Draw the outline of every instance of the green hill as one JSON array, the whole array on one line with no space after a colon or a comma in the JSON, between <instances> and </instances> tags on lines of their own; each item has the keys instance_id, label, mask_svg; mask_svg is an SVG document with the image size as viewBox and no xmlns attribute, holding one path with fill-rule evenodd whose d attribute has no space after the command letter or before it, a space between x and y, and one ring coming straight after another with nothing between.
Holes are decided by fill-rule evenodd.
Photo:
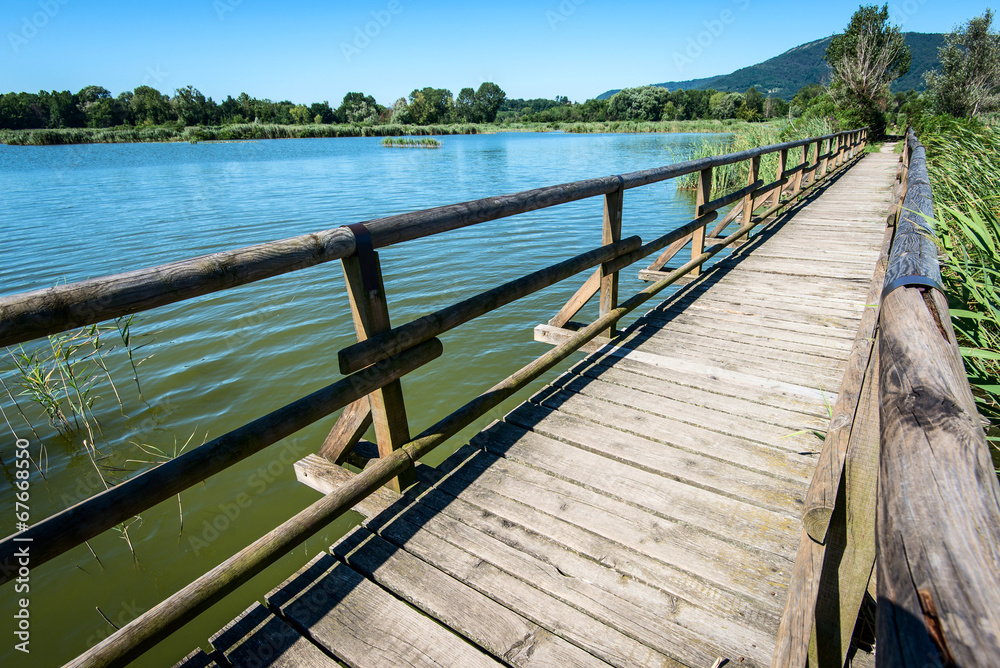
<instances>
[{"instance_id":1,"label":"green hill","mask_svg":"<svg viewBox=\"0 0 1000 668\"><path fill-rule=\"evenodd\" d=\"M828 37L795 47L778 56L757 64L742 68L732 73L705 78L652 84L672 90L681 89L712 89L728 92L743 92L752 86L765 93L788 100L803 86L815 83L825 83L829 78L830 69L823 57L832 37ZM913 89L920 90L924 88L923 73L938 66L938 48L944 44L944 35L937 33L919 33L909 32L904 34L912 54L912 63L908 73L893 83L892 89L896 91ZM601 94L598 99L607 99L620 90L616 89Z\"/></svg>"}]
</instances>

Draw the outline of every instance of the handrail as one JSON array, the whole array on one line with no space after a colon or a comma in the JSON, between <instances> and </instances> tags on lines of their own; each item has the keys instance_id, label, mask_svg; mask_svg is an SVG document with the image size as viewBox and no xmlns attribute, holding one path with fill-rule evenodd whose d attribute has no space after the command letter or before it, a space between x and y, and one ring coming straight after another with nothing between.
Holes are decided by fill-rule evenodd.
<instances>
[{"instance_id":1,"label":"handrail","mask_svg":"<svg viewBox=\"0 0 1000 668\"><path fill-rule=\"evenodd\" d=\"M616 321L685 275L697 275L702 265L834 172L847 166L867 137L864 128L705 158L624 175L592 179L377 219L363 223L372 243L357 244L354 231L341 228L0 299L0 344L13 343L266 278L335 259L342 259L359 344L340 351L341 364L350 376L66 510L0 542L0 585L11 578L16 543L31 539L33 567L349 404L357 408L340 416L352 424L332 431L360 439L359 425L374 421L381 458L345 488L318 502L77 659L118 666L177 628L186 615L203 609L387 482L399 485L418 459L588 342L601 335L613 335ZM391 330L377 248L602 194L605 198L603 245ZM597 264L596 273L563 310L601 293L600 317L568 339L413 439L408 434L399 378L442 354L437 335ZM695 172L700 174L695 219L646 243L638 237L621 238L622 191ZM706 226L719 216L703 210L711 195L712 168L749 159L754 174L763 154L781 152L778 180L764 187L754 175L752 192L742 189L744 219L738 230L724 239L714 238L725 226L725 220L713 231L713 246L704 248ZM680 268L662 273L652 285L619 305L617 301L617 274L624 267L667 246L680 248L691 239L691 259ZM782 201L787 150L817 144L817 168L822 140L837 158L832 166L825 163L808 187L796 188ZM772 192L771 207L756 216L757 198ZM348 452L356 441L342 443L341 453Z\"/></svg>"},{"instance_id":2,"label":"handrail","mask_svg":"<svg viewBox=\"0 0 1000 668\"><path fill-rule=\"evenodd\" d=\"M877 616L876 645L880 664L913 668L992 665L1000 654L1000 580L1000 489L950 321L931 222L933 203L924 150L911 129L907 136L887 238L867 300L877 308L877 322L866 308L816 471L805 500L802 533L771 668L804 668L814 647L821 665L835 665L845 660L854 620L874 565L877 569ZM879 451L871 456L856 449L875 446L864 442L865 420L880 419ZM871 471L878 456L877 492ZM821 591L833 599L820 607ZM863 393L871 393L865 408ZM855 489L844 477L854 478Z\"/></svg>"},{"instance_id":3,"label":"handrail","mask_svg":"<svg viewBox=\"0 0 1000 668\"><path fill-rule=\"evenodd\" d=\"M352 255L355 250L354 235L346 229L341 227L112 275L0 298L0 346L13 344L255 282ZM762 147L625 174L578 181L496 197L492 197L365 221L376 249L485 222L657 182L821 140L830 139L858 131L845 131L834 134Z\"/></svg>"},{"instance_id":4,"label":"handrail","mask_svg":"<svg viewBox=\"0 0 1000 668\"><path fill-rule=\"evenodd\" d=\"M907 134L909 153L906 194L884 288L881 318L879 390L882 420L877 523L878 573L877 645L880 663L896 666L982 666L995 664L1000 652L1000 516L1000 488L950 320L947 301L940 287L940 273L932 227L923 216L933 214L933 202L923 149L911 128Z\"/></svg>"}]
</instances>

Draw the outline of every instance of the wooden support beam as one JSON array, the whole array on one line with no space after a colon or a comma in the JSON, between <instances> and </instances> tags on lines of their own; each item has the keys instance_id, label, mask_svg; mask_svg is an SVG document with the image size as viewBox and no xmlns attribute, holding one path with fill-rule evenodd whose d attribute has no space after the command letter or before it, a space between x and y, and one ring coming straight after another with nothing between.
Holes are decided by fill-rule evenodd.
<instances>
[{"instance_id":1,"label":"wooden support beam","mask_svg":"<svg viewBox=\"0 0 1000 668\"><path fill-rule=\"evenodd\" d=\"M338 465L348 460L352 450L373 422L370 400L367 396L354 402L345 408L324 441L319 451L319 455Z\"/></svg>"},{"instance_id":2,"label":"wooden support beam","mask_svg":"<svg viewBox=\"0 0 1000 668\"><path fill-rule=\"evenodd\" d=\"M602 272L598 267L556 315L550 320L548 324L557 327L561 327L571 320L589 301L593 296L599 292L601 286Z\"/></svg>"},{"instance_id":3,"label":"wooden support beam","mask_svg":"<svg viewBox=\"0 0 1000 668\"><path fill-rule=\"evenodd\" d=\"M373 335L386 331L391 328L382 274L377 252L371 251L371 261L374 265L376 285L366 286L358 254L342 259L347 291L358 340L363 341ZM372 393L369 397L372 417L380 457L385 458L410 440L410 435L400 380L395 380ZM400 492L415 481L411 467L388 483L395 492Z\"/></svg>"},{"instance_id":4,"label":"wooden support beam","mask_svg":"<svg viewBox=\"0 0 1000 668\"><path fill-rule=\"evenodd\" d=\"M656 260L647 267L646 271L658 271L684 247L691 239L691 235L688 235L671 243L656 259Z\"/></svg>"},{"instance_id":5,"label":"wooden support beam","mask_svg":"<svg viewBox=\"0 0 1000 668\"><path fill-rule=\"evenodd\" d=\"M602 235L602 245L606 245L621 241L621 235L623 204L623 189L605 195ZM619 276L618 271L608 271L607 263L601 267L602 274L600 292L600 315L603 316L617 308L618 300ZM616 332L616 322L612 322L608 329L604 334L609 337L614 337Z\"/></svg>"}]
</instances>

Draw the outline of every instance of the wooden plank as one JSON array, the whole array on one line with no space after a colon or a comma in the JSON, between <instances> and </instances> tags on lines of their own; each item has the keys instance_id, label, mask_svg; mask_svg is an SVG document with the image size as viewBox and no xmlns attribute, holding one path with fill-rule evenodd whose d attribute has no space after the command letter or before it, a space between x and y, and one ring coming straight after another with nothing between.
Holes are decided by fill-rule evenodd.
<instances>
[{"instance_id":1,"label":"wooden plank","mask_svg":"<svg viewBox=\"0 0 1000 668\"><path fill-rule=\"evenodd\" d=\"M330 493L356 476L356 474L317 455L309 455L296 462L293 467L298 481L325 495ZM399 499L399 494L386 486L377 490L357 504L351 509L365 517L370 517L377 514Z\"/></svg>"},{"instance_id":2,"label":"wooden plank","mask_svg":"<svg viewBox=\"0 0 1000 668\"><path fill-rule=\"evenodd\" d=\"M594 423L560 411L547 410L531 404L524 404L507 416L505 422L553 439L561 441L628 465L737 499L765 508L793 516L800 514L804 489L803 485L746 469L732 463L670 447L657 447L656 442Z\"/></svg>"},{"instance_id":3,"label":"wooden plank","mask_svg":"<svg viewBox=\"0 0 1000 668\"><path fill-rule=\"evenodd\" d=\"M765 403L763 396L757 397L735 396L705 389L692 384L684 384L669 374L652 375L641 371L651 371L647 368L635 365L623 358L617 366L603 366L599 360L580 362L571 369L572 373L639 390L655 395L697 406L702 406L724 413L742 416L764 423L780 426L789 431L811 428L822 429L827 423L828 416L823 408L816 407L810 412L802 411L798 402L780 401L780 397L770 396L771 403ZM731 390L734 395L739 390Z\"/></svg>"},{"instance_id":4,"label":"wooden plank","mask_svg":"<svg viewBox=\"0 0 1000 668\"><path fill-rule=\"evenodd\" d=\"M388 542L366 530L354 531L332 548L332 553L353 568L432 617L505 663L526 668L577 666L604 666L608 664L564 640L402 548Z\"/></svg>"},{"instance_id":5,"label":"wooden plank","mask_svg":"<svg viewBox=\"0 0 1000 668\"><path fill-rule=\"evenodd\" d=\"M633 639L685 665L698 665L720 647L767 647L767 632L745 625L742 620L724 621L728 637L719 634L719 618L699 607L618 572L610 566L586 558L542 536L523 529L519 524L502 521L488 509L432 489L390 522L380 525L379 531L386 538L436 562L487 595L509 605L519 599L527 603L520 608L559 635L563 635L613 663L629 644L622 643L622 636ZM604 630L589 638L577 636L596 622ZM764 650L751 651L751 656L761 657Z\"/></svg>"},{"instance_id":6,"label":"wooden plank","mask_svg":"<svg viewBox=\"0 0 1000 668\"><path fill-rule=\"evenodd\" d=\"M669 276L674 269L665 267L661 270L654 271L647 269L640 270L638 276L639 280L650 282L657 282ZM677 279L676 284L683 285L696 280L697 276L686 275Z\"/></svg>"},{"instance_id":7,"label":"wooden plank","mask_svg":"<svg viewBox=\"0 0 1000 668\"><path fill-rule=\"evenodd\" d=\"M319 455L338 465L346 462L354 447L372 424L372 414L369 397L365 397L354 402L346 407L327 436L319 451Z\"/></svg>"},{"instance_id":8,"label":"wooden plank","mask_svg":"<svg viewBox=\"0 0 1000 668\"><path fill-rule=\"evenodd\" d=\"M500 423L476 435L474 444L490 452L522 463L597 492L606 497L633 505L664 520L680 522L699 527L701 531L779 558L766 560L778 570L769 572L747 568L766 582L771 581L783 566L791 567L790 558L796 547L793 527L798 524L792 518L646 472L529 432L514 440Z\"/></svg>"},{"instance_id":9,"label":"wooden plank","mask_svg":"<svg viewBox=\"0 0 1000 668\"><path fill-rule=\"evenodd\" d=\"M237 618L208 640L218 652L222 653L233 668L256 668L260 666L268 666L276 668L332 668L340 665L281 619L275 616L260 604L255 602Z\"/></svg>"},{"instance_id":10,"label":"wooden plank","mask_svg":"<svg viewBox=\"0 0 1000 668\"><path fill-rule=\"evenodd\" d=\"M601 378L584 377L573 374L565 374L534 395L531 400L536 403L544 402L546 397L565 391L599 400L609 404L604 411L613 415L620 406L663 417L675 419L688 424L770 447L796 452L813 449L816 445L814 436L794 433L803 429L803 421L791 428L766 422L668 397L664 395L610 383Z\"/></svg>"},{"instance_id":11,"label":"wooden plank","mask_svg":"<svg viewBox=\"0 0 1000 668\"><path fill-rule=\"evenodd\" d=\"M658 271L684 247L691 239L692 235L688 235L675 241L667 247L647 269L649 271Z\"/></svg>"},{"instance_id":12,"label":"wooden plank","mask_svg":"<svg viewBox=\"0 0 1000 668\"><path fill-rule=\"evenodd\" d=\"M389 521L381 516L368 524L379 536L430 563L434 563L444 572L519 614L556 636L609 664L625 668L639 668L650 665L680 668L681 664L611 625L598 620L589 611L578 608L523 579L523 573L541 585L547 580L540 571L558 574L553 565L517 558L520 552L506 546L485 533L470 528L440 510L426 508L422 497L421 502L414 504ZM446 505L451 514L461 504L439 491L430 490L438 505ZM511 559L518 566L502 568L492 562L506 563ZM471 519L490 515L480 508Z\"/></svg>"},{"instance_id":13,"label":"wooden plank","mask_svg":"<svg viewBox=\"0 0 1000 668\"><path fill-rule=\"evenodd\" d=\"M466 641L384 590L329 554L324 554L315 559L306 569L288 580L267 596L269 602L281 611L282 616L308 632L311 640L353 668L376 666L408 668L425 667L445 668L455 666L499 666L503 665Z\"/></svg>"},{"instance_id":14,"label":"wooden plank","mask_svg":"<svg viewBox=\"0 0 1000 668\"><path fill-rule=\"evenodd\" d=\"M650 353L642 350L626 347L620 347L611 342L599 341L583 345L579 349L585 352L598 352L602 355L615 358L628 358L649 366L672 370L679 373L708 377L717 382L721 381L730 384L788 394L816 401L819 406L834 400L835 393L751 374L727 370L709 363L704 363L698 360L685 359ZM536 329L536 338L540 330L544 331L550 342L557 343L566 340L571 332L539 325Z\"/></svg>"},{"instance_id":15,"label":"wooden plank","mask_svg":"<svg viewBox=\"0 0 1000 668\"><path fill-rule=\"evenodd\" d=\"M217 664L213 659L200 648L198 648L174 665L174 668L216 668Z\"/></svg>"},{"instance_id":16,"label":"wooden plank","mask_svg":"<svg viewBox=\"0 0 1000 668\"><path fill-rule=\"evenodd\" d=\"M663 524L641 511L527 467L468 446L449 459L446 475L432 491L419 497L420 503L409 507L414 523L461 545L484 559L504 559L495 563L506 571L539 581L546 591L561 591L536 570L540 561L556 583L560 581L577 590L586 583L602 587L615 596L649 606L662 599L681 599L727 625L734 623L771 634L777 626L780 591L756 598L691 574L705 558L682 537L687 530L677 527L677 541L662 540ZM694 629L703 613L687 618L685 608L671 601L673 612L657 614L666 621L674 620ZM473 529L500 541L506 548L487 541L482 548L473 547L482 538L459 539ZM441 516L453 517L462 527L435 528ZM729 564L744 552L720 545L718 549L731 554ZM593 614L594 607L579 599L581 610ZM383 515L371 522L389 521ZM600 595L585 594L595 601ZM661 593L646 591L647 585ZM724 567L726 560L714 559Z\"/></svg>"}]
</instances>

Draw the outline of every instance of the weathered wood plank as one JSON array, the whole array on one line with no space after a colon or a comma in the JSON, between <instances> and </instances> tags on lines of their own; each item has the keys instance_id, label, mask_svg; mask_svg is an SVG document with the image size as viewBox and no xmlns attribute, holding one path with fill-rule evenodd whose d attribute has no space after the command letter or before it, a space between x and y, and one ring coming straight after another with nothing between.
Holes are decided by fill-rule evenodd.
<instances>
[{"instance_id":1,"label":"weathered wood plank","mask_svg":"<svg viewBox=\"0 0 1000 668\"><path fill-rule=\"evenodd\" d=\"M334 555L358 571L466 638L474 644L507 663L523 667L604 666L608 664L564 640L402 548L388 542L366 530L356 530L331 549Z\"/></svg>"},{"instance_id":2,"label":"weathered wood plank","mask_svg":"<svg viewBox=\"0 0 1000 668\"><path fill-rule=\"evenodd\" d=\"M345 407L335 424L331 429L319 450L319 455L338 465L346 462L355 446L373 422L370 400L367 396Z\"/></svg>"},{"instance_id":3,"label":"weathered wood plank","mask_svg":"<svg viewBox=\"0 0 1000 668\"><path fill-rule=\"evenodd\" d=\"M701 531L775 555L789 562L795 550L794 528L797 523L794 519L646 472L552 440L529 432L514 440L504 433L505 428L500 422L475 436L475 444L495 454L506 457L595 491L610 498L628 503L666 520L682 522L699 527ZM763 578L770 579L774 573L759 573Z\"/></svg>"},{"instance_id":4,"label":"weathered wood plank","mask_svg":"<svg viewBox=\"0 0 1000 668\"><path fill-rule=\"evenodd\" d=\"M457 665L470 666L500 666L504 665L403 602L327 553L313 561L308 568L284 583L268 595L269 602L279 608L284 617L309 633L311 639L353 668L373 666L424 667L447 668Z\"/></svg>"},{"instance_id":5,"label":"weathered wood plank","mask_svg":"<svg viewBox=\"0 0 1000 668\"><path fill-rule=\"evenodd\" d=\"M553 439L565 442L626 464L766 508L794 516L801 511L804 489L802 484L780 479L741 467L733 463L662 445L620 430L609 428L560 411L549 410L530 404L524 404L504 418L508 423Z\"/></svg>"},{"instance_id":6,"label":"weathered wood plank","mask_svg":"<svg viewBox=\"0 0 1000 668\"><path fill-rule=\"evenodd\" d=\"M275 616L259 603L255 603L209 640L215 650L222 653L233 668L256 668L260 666L268 666L276 668L333 668L340 665L281 619Z\"/></svg>"},{"instance_id":7,"label":"weathered wood plank","mask_svg":"<svg viewBox=\"0 0 1000 668\"><path fill-rule=\"evenodd\" d=\"M217 663L208 655L202 649L198 648L174 665L174 668L217 668Z\"/></svg>"}]
</instances>

